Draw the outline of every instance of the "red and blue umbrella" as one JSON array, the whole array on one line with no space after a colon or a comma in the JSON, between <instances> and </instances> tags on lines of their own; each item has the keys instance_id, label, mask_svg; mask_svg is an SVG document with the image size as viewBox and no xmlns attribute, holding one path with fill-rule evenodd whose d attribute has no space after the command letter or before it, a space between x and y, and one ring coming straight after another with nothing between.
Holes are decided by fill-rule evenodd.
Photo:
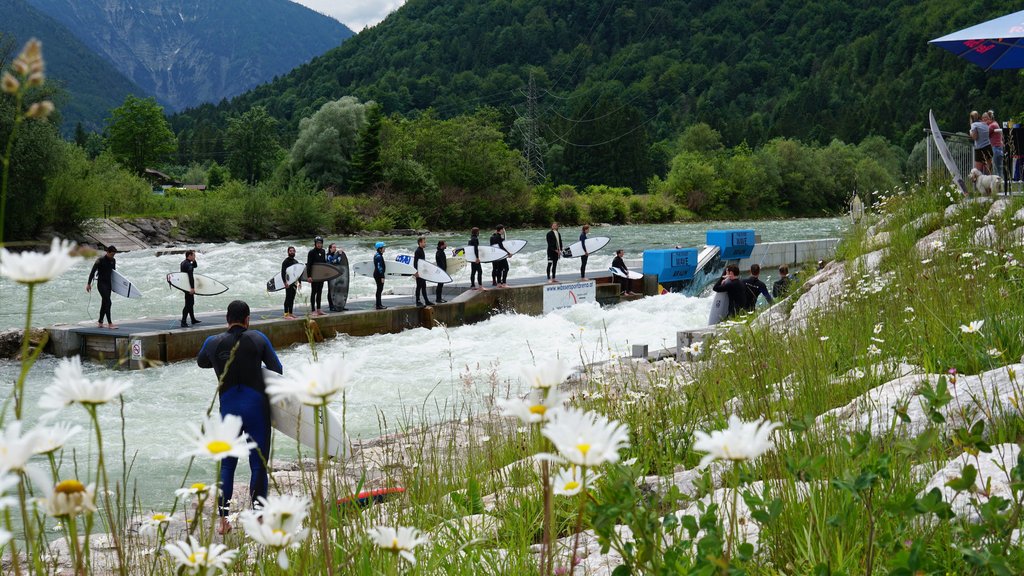
<instances>
[{"instance_id":1,"label":"red and blue umbrella","mask_svg":"<svg viewBox=\"0 0 1024 576\"><path fill-rule=\"evenodd\" d=\"M1024 69L1024 11L1020 11L976 25L928 42L947 50L987 70Z\"/></svg>"}]
</instances>

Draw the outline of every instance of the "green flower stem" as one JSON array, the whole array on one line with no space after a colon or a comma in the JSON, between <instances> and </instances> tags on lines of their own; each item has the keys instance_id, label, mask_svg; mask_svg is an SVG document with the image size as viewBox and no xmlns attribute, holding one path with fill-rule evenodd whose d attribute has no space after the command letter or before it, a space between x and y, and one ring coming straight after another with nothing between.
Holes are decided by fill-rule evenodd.
<instances>
[{"instance_id":1,"label":"green flower stem","mask_svg":"<svg viewBox=\"0 0 1024 576\"><path fill-rule=\"evenodd\" d=\"M32 544L34 537L32 526L29 521L28 512L28 504L26 492L26 484L27 478L23 472L18 487L18 494L24 534L25 544L25 551L30 573L33 572L31 568L35 557Z\"/></svg>"},{"instance_id":2,"label":"green flower stem","mask_svg":"<svg viewBox=\"0 0 1024 576\"><path fill-rule=\"evenodd\" d=\"M61 523L64 528L66 536L69 543L69 547L75 574L86 574L82 562L82 556L77 536L77 528L74 514L70 514L65 518L63 518Z\"/></svg>"},{"instance_id":3,"label":"green flower stem","mask_svg":"<svg viewBox=\"0 0 1024 576\"><path fill-rule=\"evenodd\" d=\"M22 406L24 402L23 394L25 381L32 364L29 360L29 344L31 332L31 323L35 284L28 284L28 302L27 306L25 330L23 336L21 351L21 369L15 389L15 418L21 421L22 413ZM0 212L0 239L2 239L2 212ZM4 199L0 199L0 205L4 203Z\"/></svg>"},{"instance_id":4,"label":"green flower stem","mask_svg":"<svg viewBox=\"0 0 1024 576\"><path fill-rule=\"evenodd\" d=\"M725 567L722 572L727 574L736 538L737 524L737 513L740 476L739 466L738 464L733 467L734 473L732 500L730 512L730 524L725 553Z\"/></svg>"},{"instance_id":5,"label":"green flower stem","mask_svg":"<svg viewBox=\"0 0 1024 576\"><path fill-rule=\"evenodd\" d=\"M119 532L119 526L114 516L115 510L111 503L108 476L105 465L101 427L98 420L97 406L93 404L84 404L94 426L97 442L98 461L97 466L97 489L102 486L105 512L108 528L118 559L118 571L122 576L126 576L127 571L121 539ZM89 545L88 539L86 545L87 549ZM99 482L102 477L102 484Z\"/></svg>"},{"instance_id":6,"label":"green flower stem","mask_svg":"<svg viewBox=\"0 0 1024 576\"><path fill-rule=\"evenodd\" d=\"M327 522L327 504L324 499L323 488L323 480L324 472L323 461L327 456L327 440L328 436L327 407L325 403L315 407L314 413L317 420L321 425L315 427L316 471L317 477L316 484L318 516L321 541L325 544L323 547L328 575L334 575L334 569L332 547ZM323 451L321 450L321 426L323 430L324 443Z\"/></svg>"},{"instance_id":7,"label":"green flower stem","mask_svg":"<svg viewBox=\"0 0 1024 576\"><path fill-rule=\"evenodd\" d=\"M580 470L582 486L579 496L579 506L575 528L574 541L570 554L569 565L566 572L571 575L574 570L580 535L582 528L585 506L587 498L587 489L586 480L587 468L581 465Z\"/></svg>"},{"instance_id":8,"label":"green flower stem","mask_svg":"<svg viewBox=\"0 0 1024 576\"><path fill-rule=\"evenodd\" d=\"M21 576L20 556L17 550L16 538L12 537L8 544L10 551L11 562L14 570L14 576ZM6 528L13 536L14 533L14 527L11 518L10 508L4 510L4 516Z\"/></svg>"}]
</instances>

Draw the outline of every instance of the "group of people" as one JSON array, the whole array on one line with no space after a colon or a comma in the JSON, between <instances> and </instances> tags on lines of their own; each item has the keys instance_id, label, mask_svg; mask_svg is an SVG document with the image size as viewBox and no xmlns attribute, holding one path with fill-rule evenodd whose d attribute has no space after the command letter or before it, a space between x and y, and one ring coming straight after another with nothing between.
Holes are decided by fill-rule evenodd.
<instances>
[{"instance_id":1,"label":"group of people","mask_svg":"<svg viewBox=\"0 0 1024 576\"><path fill-rule=\"evenodd\" d=\"M742 312L752 312L756 306L759 297L764 296L768 303L772 304L775 298L783 297L788 293L792 280L789 274L789 269L787 265L781 265L779 269L780 279L774 282L770 292L764 282L759 279L760 265L754 263L750 267L750 275L746 278L740 279L740 271L738 265L731 264L726 266L723 276L718 279L712 288L715 292L728 294L729 304L726 318L734 316Z\"/></svg>"},{"instance_id":2,"label":"group of people","mask_svg":"<svg viewBox=\"0 0 1024 576\"><path fill-rule=\"evenodd\" d=\"M995 119L994 111L990 110L983 113L976 111L970 112L970 137L973 142L975 168L984 174L994 174L1002 177L1004 164L1003 133L1001 126Z\"/></svg>"}]
</instances>

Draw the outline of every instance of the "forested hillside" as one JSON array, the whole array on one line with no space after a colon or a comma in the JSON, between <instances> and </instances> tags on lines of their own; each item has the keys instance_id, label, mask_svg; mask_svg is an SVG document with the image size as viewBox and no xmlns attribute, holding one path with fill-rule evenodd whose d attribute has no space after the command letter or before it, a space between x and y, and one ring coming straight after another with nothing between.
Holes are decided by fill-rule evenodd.
<instances>
[{"instance_id":1,"label":"forested hillside","mask_svg":"<svg viewBox=\"0 0 1024 576\"><path fill-rule=\"evenodd\" d=\"M920 138L927 109L935 108L941 124L961 129L970 108L995 108L1002 118L1017 110L1022 81L1016 72L986 72L926 43L929 39L1020 8L1007 1L805 0L535 0L512 3L500 0L411 0L386 20L307 65L220 106L203 106L172 119L182 141L183 159L217 157L215 131L225 129L227 119L260 104L279 120L283 144L293 141L299 119L309 116L326 102L348 94L380 103L386 113L407 113L432 107L444 118L486 105L498 107L508 129L519 115L527 114L526 90L532 73L537 89L538 130L551 173L569 181L635 184L665 166L666 154L653 145L700 121L720 131L727 146L745 141L755 146L779 135L824 144L834 138L855 143L870 135L881 135L907 149ZM623 163L623 151L633 155Z\"/></svg>"}]
</instances>

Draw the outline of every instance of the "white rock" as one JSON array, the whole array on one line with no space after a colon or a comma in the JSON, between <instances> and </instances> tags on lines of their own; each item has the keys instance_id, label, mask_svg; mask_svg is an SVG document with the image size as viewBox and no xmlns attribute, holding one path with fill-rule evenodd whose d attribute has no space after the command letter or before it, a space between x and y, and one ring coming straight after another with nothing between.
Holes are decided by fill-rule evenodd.
<instances>
[{"instance_id":1,"label":"white rock","mask_svg":"<svg viewBox=\"0 0 1024 576\"><path fill-rule=\"evenodd\" d=\"M993 224L988 224L977 229L974 234L973 239L973 244L981 246L991 247L996 245L998 241L998 237L996 228Z\"/></svg>"},{"instance_id":2,"label":"white rock","mask_svg":"<svg viewBox=\"0 0 1024 576\"><path fill-rule=\"evenodd\" d=\"M946 219L949 219L955 216L961 211L971 204L986 204L992 202L992 198L983 196L975 196L977 197L965 198L958 203L948 206L945 210L944 214Z\"/></svg>"},{"instance_id":3,"label":"white rock","mask_svg":"<svg viewBox=\"0 0 1024 576\"><path fill-rule=\"evenodd\" d=\"M1018 444L1007 443L992 446L992 453L980 453L976 456L964 453L949 461L933 475L919 495L919 498L937 487L942 493L944 501L949 502L957 515L976 521L981 520L976 508L994 497L1001 497L1012 501L1014 496L1010 487L1010 470L1015 467L1020 450ZM946 483L962 476L962 471L970 463L978 472L972 492L958 492L947 486Z\"/></svg>"},{"instance_id":4,"label":"white rock","mask_svg":"<svg viewBox=\"0 0 1024 576\"><path fill-rule=\"evenodd\" d=\"M984 218L984 222L991 222L1001 216L1009 208L1010 204L1009 199L1001 198L994 201L988 212Z\"/></svg>"},{"instance_id":5,"label":"white rock","mask_svg":"<svg viewBox=\"0 0 1024 576\"><path fill-rule=\"evenodd\" d=\"M947 226L931 233L918 241L915 246L918 253L923 257L929 257L942 250L946 244L956 231L956 226Z\"/></svg>"},{"instance_id":6,"label":"white rock","mask_svg":"<svg viewBox=\"0 0 1024 576\"><path fill-rule=\"evenodd\" d=\"M1017 221L1024 221L1024 208L1021 208L1014 214L1013 219Z\"/></svg>"}]
</instances>

